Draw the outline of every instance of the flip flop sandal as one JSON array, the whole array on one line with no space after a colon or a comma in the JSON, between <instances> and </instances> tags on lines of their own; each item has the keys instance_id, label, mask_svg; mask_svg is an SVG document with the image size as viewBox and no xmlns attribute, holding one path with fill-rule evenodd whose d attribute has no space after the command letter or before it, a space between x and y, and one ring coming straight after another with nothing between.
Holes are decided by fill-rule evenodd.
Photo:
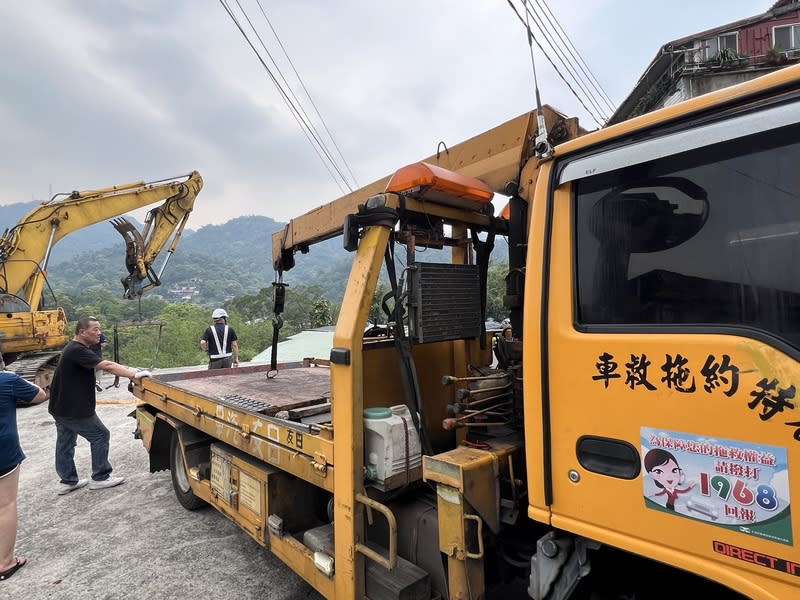
<instances>
[{"instance_id":1,"label":"flip flop sandal","mask_svg":"<svg viewBox=\"0 0 800 600\"><path fill-rule=\"evenodd\" d=\"M12 567L4 572L0 572L0 581L3 581L9 578L18 570L23 567L27 563L27 559L24 559L22 563L18 557L16 560L16 564Z\"/></svg>"}]
</instances>

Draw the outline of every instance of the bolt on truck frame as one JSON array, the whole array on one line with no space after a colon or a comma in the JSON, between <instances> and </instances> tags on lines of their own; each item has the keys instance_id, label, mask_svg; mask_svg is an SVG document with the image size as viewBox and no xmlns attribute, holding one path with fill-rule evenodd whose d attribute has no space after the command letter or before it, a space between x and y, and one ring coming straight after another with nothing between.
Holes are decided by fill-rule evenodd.
<instances>
[{"instance_id":1,"label":"bolt on truck frame","mask_svg":"<svg viewBox=\"0 0 800 600\"><path fill-rule=\"evenodd\" d=\"M136 385L138 432L150 454L151 471L170 468L177 497L186 508L212 504L292 568L326 598L482 598L520 574L532 599L654 597L680 591L690 597L784 599L800 596L800 525L790 507L800 496L800 396L800 102L800 67L784 70L583 136L575 121L543 109L553 155L535 156L536 115L529 113L293 220L272 238L279 314L284 272L314 243L341 233L353 260L329 360L155 376ZM509 251L505 298L512 328L498 336L483 331L488 257L496 236L507 236ZM382 268L391 290L383 300L388 326L364 329ZM489 203L495 192L511 196L499 218Z\"/></svg>"}]
</instances>

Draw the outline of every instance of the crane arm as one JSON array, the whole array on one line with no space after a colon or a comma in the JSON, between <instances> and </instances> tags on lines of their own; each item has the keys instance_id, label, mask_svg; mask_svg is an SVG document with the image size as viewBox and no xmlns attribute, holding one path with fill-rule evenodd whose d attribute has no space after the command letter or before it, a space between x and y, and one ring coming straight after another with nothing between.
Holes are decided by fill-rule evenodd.
<instances>
[{"instance_id":1,"label":"crane arm","mask_svg":"<svg viewBox=\"0 0 800 600\"><path fill-rule=\"evenodd\" d=\"M517 182L521 169L534 152L533 143L537 134L537 111L531 111L450 148L446 148L422 161L478 179L485 183L496 193L507 194L506 188L509 182ZM364 203L370 196L383 192L390 179L390 175L291 220L284 229L273 234L272 243L272 256L274 268L279 271L288 270L293 263L292 255L298 250L306 251L309 245L334 237L341 234L345 216L357 212L358 204ZM543 109L548 129L555 138L574 136L578 130L577 118L568 119L546 104ZM426 210L436 210L430 205Z\"/></svg>"},{"instance_id":2,"label":"crane arm","mask_svg":"<svg viewBox=\"0 0 800 600\"><path fill-rule=\"evenodd\" d=\"M0 292L16 295L34 309L39 305L48 261L52 248L63 237L90 225L163 200L164 204L149 213L144 235L140 235L142 243L132 251L135 270L131 268L130 250L126 262L129 272L129 288L144 289L138 284L147 278L151 263L174 230L176 234L169 251L173 250L202 185L202 178L196 170L188 175L173 179L147 183L140 181L97 190L75 191L63 198L56 197L40 205L0 236Z\"/></svg>"}]
</instances>

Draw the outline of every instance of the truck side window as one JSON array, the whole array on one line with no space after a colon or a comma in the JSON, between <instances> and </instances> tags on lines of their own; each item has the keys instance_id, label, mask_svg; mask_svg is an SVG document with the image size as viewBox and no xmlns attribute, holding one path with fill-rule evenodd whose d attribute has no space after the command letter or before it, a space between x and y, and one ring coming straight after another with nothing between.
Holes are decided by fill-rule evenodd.
<instances>
[{"instance_id":1,"label":"truck side window","mask_svg":"<svg viewBox=\"0 0 800 600\"><path fill-rule=\"evenodd\" d=\"M577 263L577 322L581 325L727 325L761 329L800 349L800 168L800 127L795 125L664 157L575 181L575 236Z\"/></svg>"}]
</instances>

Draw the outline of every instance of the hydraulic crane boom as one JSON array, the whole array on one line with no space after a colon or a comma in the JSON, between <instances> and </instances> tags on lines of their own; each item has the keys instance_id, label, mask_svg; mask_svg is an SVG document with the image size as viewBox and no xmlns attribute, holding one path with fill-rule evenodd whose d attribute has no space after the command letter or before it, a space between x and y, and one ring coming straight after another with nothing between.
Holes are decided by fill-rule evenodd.
<instances>
[{"instance_id":1,"label":"hydraulic crane boom","mask_svg":"<svg viewBox=\"0 0 800 600\"><path fill-rule=\"evenodd\" d=\"M440 142L441 151L423 160L424 162L479 179L484 182L496 193L507 194L507 185L516 180L521 166L534 152L533 146L537 131L537 119L536 110L524 114L448 149ZM391 176L387 176L291 220L284 229L273 234L272 243L273 267L279 271L289 270L293 264L292 255L298 250L307 251L308 246L341 234L345 216L357 212L358 203L371 196L384 191ZM575 136L579 133L577 119L566 117L548 105L543 105L543 111L550 138L557 143ZM430 210L437 209L431 205Z\"/></svg>"}]
</instances>

